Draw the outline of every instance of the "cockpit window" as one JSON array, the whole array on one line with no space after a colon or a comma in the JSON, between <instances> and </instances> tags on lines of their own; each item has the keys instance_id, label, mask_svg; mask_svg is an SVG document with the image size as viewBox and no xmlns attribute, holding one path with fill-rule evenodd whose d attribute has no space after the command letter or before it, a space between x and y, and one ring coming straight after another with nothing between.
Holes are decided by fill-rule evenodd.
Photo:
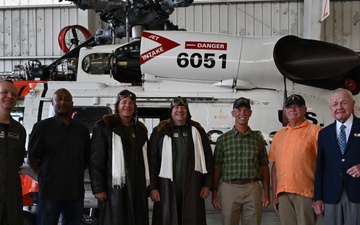
<instances>
[{"instance_id":1,"label":"cockpit window","mask_svg":"<svg viewBox=\"0 0 360 225\"><path fill-rule=\"evenodd\" d=\"M91 134L94 125L96 121L100 120L105 114L109 114L113 113L111 108L109 107L104 107L86 106L74 106L72 112L71 116L73 119L81 121L84 125L86 125L90 132Z\"/></svg>"}]
</instances>

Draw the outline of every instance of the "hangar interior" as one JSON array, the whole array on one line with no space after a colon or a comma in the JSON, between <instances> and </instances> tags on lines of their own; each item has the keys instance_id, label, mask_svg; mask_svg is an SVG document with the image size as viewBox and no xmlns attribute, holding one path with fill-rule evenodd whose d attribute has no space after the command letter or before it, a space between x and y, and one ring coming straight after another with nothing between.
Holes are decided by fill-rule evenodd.
<instances>
[{"instance_id":1,"label":"hangar interior","mask_svg":"<svg viewBox=\"0 0 360 225\"><path fill-rule=\"evenodd\" d=\"M215 0L195 0L190 6L175 8L174 12L169 16L169 20L180 29L195 32L210 33L232 35L242 37L279 37L287 35L293 35L305 38L325 41L343 46L356 51L360 50L360 42L359 38L360 28L360 1L312 0L239 0L235 1ZM75 25L81 25L89 30L93 37L99 29L106 29L108 24L100 20L99 15L92 10L83 10L67 1L59 2L55 0L0 0L0 75L12 72L17 65L24 65L30 61L47 65L64 55L59 43L59 35L64 28ZM325 1L329 3L328 17L321 21L321 16L324 12L323 5ZM126 43L126 37L115 41L119 43ZM261 104L268 104L268 102L261 102Z\"/></svg>"}]
</instances>

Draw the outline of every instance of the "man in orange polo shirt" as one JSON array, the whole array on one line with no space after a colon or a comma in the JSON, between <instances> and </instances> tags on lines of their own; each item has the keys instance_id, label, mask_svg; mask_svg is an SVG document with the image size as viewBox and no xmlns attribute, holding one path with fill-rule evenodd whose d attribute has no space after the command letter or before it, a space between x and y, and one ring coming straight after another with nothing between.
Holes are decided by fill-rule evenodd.
<instances>
[{"instance_id":1,"label":"man in orange polo shirt","mask_svg":"<svg viewBox=\"0 0 360 225\"><path fill-rule=\"evenodd\" d=\"M316 164L318 133L322 127L310 123L305 118L306 109L304 97L295 94L288 97L285 104L285 113L289 122L287 126L276 133L270 148L269 160L273 162L271 173L272 177L273 197L273 205L275 210L279 215L281 225L316 225L316 216L312 208L312 204L314 195L314 181Z\"/></svg>"}]
</instances>

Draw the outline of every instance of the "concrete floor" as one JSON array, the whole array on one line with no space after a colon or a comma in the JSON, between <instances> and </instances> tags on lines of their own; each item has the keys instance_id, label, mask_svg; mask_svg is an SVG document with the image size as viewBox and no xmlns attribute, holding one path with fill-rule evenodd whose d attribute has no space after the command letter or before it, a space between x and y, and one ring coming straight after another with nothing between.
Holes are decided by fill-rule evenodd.
<instances>
[{"instance_id":1,"label":"concrete floor","mask_svg":"<svg viewBox=\"0 0 360 225\"><path fill-rule=\"evenodd\" d=\"M280 222L278 216L275 211L274 212L272 208L267 208L266 210L265 208L262 214L262 218L261 225L280 225ZM207 225L221 225L221 216L219 212L213 211L208 211L207 214ZM318 217L316 225L323 225L323 219L322 217Z\"/></svg>"},{"instance_id":2,"label":"concrete floor","mask_svg":"<svg viewBox=\"0 0 360 225\"><path fill-rule=\"evenodd\" d=\"M211 197L209 197L206 201L206 209L207 209L206 213L207 221L207 225L221 225L221 216L220 212L214 209L211 204ZM274 210L271 204L266 208L265 207L262 214L262 218L261 225L280 225L280 223L279 218L277 214ZM317 223L316 225L323 225L323 220L322 218L318 218ZM149 212L150 224L151 225L152 211L150 210ZM149 203L150 209L152 209L152 203L150 199Z\"/></svg>"},{"instance_id":3,"label":"concrete floor","mask_svg":"<svg viewBox=\"0 0 360 225\"><path fill-rule=\"evenodd\" d=\"M277 214L273 211L271 211L266 209L263 211L261 225L280 225L280 223ZM221 216L219 212L215 211L208 211L207 214L207 225L221 225Z\"/></svg>"},{"instance_id":4,"label":"concrete floor","mask_svg":"<svg viewBox=\"0 0 360 225\"><path fill-rule=\"evenodd\" d=\"M207 225L221 225L221 215L219 211L215 210L211 204L211 197L209 197L206 201L206 206L207 212L206 210ZM271 205L269 206L263 210L262 219L261 225L280 225L280 224L278 216L273 209ZM150 209L149 214L150 220L150 225L151 225L152 212ZM149 201L149 205L151 210L152 208L152 203L153 202Z\"/></svg>"},{"instance_id":5,"label":"concrete floor","mask_svg":"<svg viewBox=\"0 0 360 225\"><path fill-rule=\"evenodd\" d=\"M274 211L266 210L265 210L262 215L262 218L261 225L280 225L280 223L277 215ZM208 210L206 213L207 221L207 225L221 225L221 216L220 212L213 210ZM153 212L149 211L150 219L150 225L151 225L151 217L152 213Z\"/></svg>"}]
</instances>

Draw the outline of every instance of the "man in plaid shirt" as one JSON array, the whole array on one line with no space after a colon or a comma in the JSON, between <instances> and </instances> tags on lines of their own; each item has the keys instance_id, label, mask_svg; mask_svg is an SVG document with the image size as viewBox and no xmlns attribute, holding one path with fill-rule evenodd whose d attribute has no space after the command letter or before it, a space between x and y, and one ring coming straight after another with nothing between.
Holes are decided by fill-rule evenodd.
<instances>
[{"instance_id":1,"label":"man in plaid shirt","mask_svg":"<svg viewBox=\"0 0 360 225\"><path fill-rule=\"evenodd\" d=\"M214 155L215 162L214 181L214 187L212 190L212 203L215 209L221 210L223 225L238 225L241 218L242 225L260 225L262 210L262 206L267 207L270 203L270 195L269 186L270 178L268 165L269 163L264 140L260 134L251 130L248 124L249 119L252 113L250 100L242 97L234 101L232 115L235 119L235 124L232 130L227 132L218 138ZM264 189L264 196L262 200L262 185ZM220 178L222 182L219 187Z\"/></svg>"}]
</instances>

